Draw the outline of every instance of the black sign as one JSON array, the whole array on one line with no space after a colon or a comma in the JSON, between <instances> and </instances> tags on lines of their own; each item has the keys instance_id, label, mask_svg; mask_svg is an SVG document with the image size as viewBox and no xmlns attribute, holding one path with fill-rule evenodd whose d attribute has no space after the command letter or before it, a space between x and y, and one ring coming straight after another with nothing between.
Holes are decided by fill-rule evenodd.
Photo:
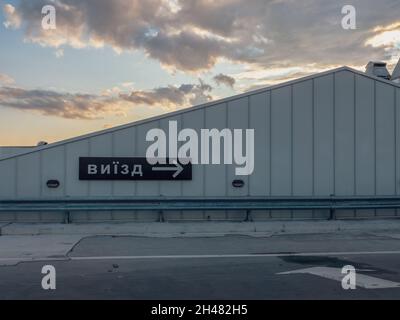
<instances>
[{"instance_id":1,"label":"black sign","mask_svg":"<svg viewBox=\"0 0 400 320\"><path fill-rule=\"evenodd\" d=\"M129 157L79 157L79 180L178 180L192 180L192 163L183 164L178 161L171 161L167 159L165 164L149 164L146 158L142 157L138 158Z\"/></svg>"}]
</instances>

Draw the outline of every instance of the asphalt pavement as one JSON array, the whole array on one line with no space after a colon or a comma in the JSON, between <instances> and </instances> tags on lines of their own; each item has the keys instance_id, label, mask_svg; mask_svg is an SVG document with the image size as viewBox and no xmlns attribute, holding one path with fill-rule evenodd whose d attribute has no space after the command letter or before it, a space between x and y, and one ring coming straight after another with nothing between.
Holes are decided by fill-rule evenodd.
<instances>
[{"instance_id":1,"label":"asphalt pavement","mask_svg":"<svg viewBox=\"0 0 400 320\"><path fill-rule=\"evenodd\" d=\"M37 255L16 261L11 249L1 256L0 277L0 299L172 299L177 300L200 299L360 299L400 299L400 233L362 233L352 232L337 234L286 235L264 237L234 236L178 238L154 238L123 236L94 236L78 239L61 239L62 252L51 251L52 255L44 256ZM44 275L41 271L44 265L54 265L56 273L56 290L44 290L41 285ZM343 266L353 266L356 271L356 289L343 289L341 280L346 275L341 273ZM57 243L57 236L53 236L48 240ZM46 239L42 237L39 242L42 247ZM0 236L0 243L7 240ZM65 251L65 245L69 245L69 249ZM29 242L29 238L20 238Z\"/></svg>"}]
</instances>

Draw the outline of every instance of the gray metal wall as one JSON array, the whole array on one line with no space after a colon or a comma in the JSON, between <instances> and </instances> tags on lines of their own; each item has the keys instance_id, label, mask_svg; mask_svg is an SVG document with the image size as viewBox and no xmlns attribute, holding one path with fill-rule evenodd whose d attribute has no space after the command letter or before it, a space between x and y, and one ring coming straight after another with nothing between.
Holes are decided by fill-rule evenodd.
<instances>
[{"instance_id":1,"label":"gray metal wall","mask_svg":"<svg viewBox=\"0 0 400 320\"><path fill-rule=\"evenodd\" d=\"M215 196L350 196L399 195L400 189L400 147L400 88L348 70L341 70L235 99L219 104L182 112L172 116L58 146L7 160L0 161L0 198L7 199L69 197L131 196L189 196L194 197ZM198 165L193 167L193 180L180 182L126 182L78 181L78 157L83 156L144 156L149 143L145 141L147 131L158 126L167 130L169 120L177 120L179 128L210 128L255 129L255 171L250 177L242 177L246 187L239 189L232 188L231 182L235 179L234 166L216 165ZM156 220L159 214L148 212L118 212L88 213L83 212L72 215L75 221L119 219ZM167 219L243 219L245 212L171 212L165 214ZM266 212L253 212L253 219L325 218L329 213L314 211L270 211ZM1 220L38 220L61 219L61 213L20 214L1 215ZM395 210L338 211L338 217L354 217L395 216ZM62 186L57 189L48 189L45 182L50 179L58 179Z\"/></svg>"},{"instance_id":2,"label":"gray metal wall","mask_svg":"<svg viewBox=\"0 0 400 320\"><path fill-rule=\"evenodd\" d=\"M36 147L0 147L0 159L8 157L13 156L20 154L25 153L35 148Z\"/></svg>"}]
</instances>

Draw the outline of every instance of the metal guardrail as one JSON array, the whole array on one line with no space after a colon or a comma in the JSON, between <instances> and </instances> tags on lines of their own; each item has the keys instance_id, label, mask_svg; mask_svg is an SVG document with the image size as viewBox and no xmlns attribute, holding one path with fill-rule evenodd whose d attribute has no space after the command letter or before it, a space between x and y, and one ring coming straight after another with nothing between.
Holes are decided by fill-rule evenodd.
<instances>
[{"instance_id":1,"label":"metal guardrail","mask_svg":"<svg viewBox=\"0 0 400 320\"><path fill-rule=\"evenodd\" d=\"M328 210L351 209L391 209L400 208L400 197L322 197L318 198L300 197L267 197L263 198L253 197L217 198L101 198L97 199L93 198L85 199L72 198L66 199L51 199L31 200L27 199L17 200L0 200L0 212L68 211L110 211L114 210L121 211L143 210L156 211L187 210L187 211L202 210L308 210L315 209Z\"/></svg>"},{"instance_id":2,"label":"metal guardrail","mask_svg":"<svg viewBox=\"0 0 400 320\"><path fill-rule=\"evenodd\" d=\"M71 213L78 211L157 211L159 214L159 221L164 221L163 211L200 211L215 210L246 211L246 216L245 221L252 221L251 212L262 210L329 210L329 220L335 219L335 210L378 209L400 209L400 197L395 196L391 197L335 197L330 197L239 197L217 198L105 198L91 198L87 199L75 198L51 199L39 199L0 200L0 214L3 212L61 212L65 213L65 223L71 223Z\"/></svg>"}]
</instances>

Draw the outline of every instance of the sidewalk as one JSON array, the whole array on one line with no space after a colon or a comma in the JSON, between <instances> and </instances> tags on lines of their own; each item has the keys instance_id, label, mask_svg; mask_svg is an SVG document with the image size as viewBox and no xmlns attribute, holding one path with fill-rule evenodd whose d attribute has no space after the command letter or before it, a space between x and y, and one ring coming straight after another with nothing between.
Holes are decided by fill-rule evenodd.
<instances>
[{"instance_id":1,"label":"sidewalk","mask_svg":"<svg viewBox=\"0 0 400 320\"><path fill-rule=\"evenodd\" d=\"M68 253L84 236L78 235L47 235L31 236L9 235L0 237L0 266L10 265L14 265L20 262L26 262L51 258L55 260L64 259Z\"/></svg>"},{"instance_id":2,"label":"sidewalk","mask_svg":"<svg viewBox=\"0 0 400 320\"><path fill-rule=\"evenodd\" d=\"M328 221L324 220L318 221L313 220L305 221L278 221L256 222L175 222L125 223L96 223L74 224L32 224L13 223L0 225L0 235L4 236L11 235L81 235L85 236L92 235L127 235L157 237L187 237L237 235L244 235L258 237L265 237L282 234L305 234L338 233L351 231L381 233L388 232L395 234L400 234L400 219L389 219L385 220L342 220Z\"/></svg>"},{"instance_id":3,"label":"sidewalk","mask_svg":"<svg viewBox=\"0 0 400 320\"><path fill-rule=\"evenodd\" d=\"M0 266L15 265L21 262L68 260L68 253L85 239L87 243L93 243L86 251L81 248L87 254L127 254L126 250L140 247L140 243L144 243L147 249L149 241L157 243L160 247L166 246L166 250L159 250L158 254L164 254L173 250L174 254L186 252L178 248L187 246L188 254L194 250L189 244L194 242L203 244L209 241L223 242L230 249L222 252L238 252L238 243L253 243L259 241L262 246L268 248L267 252L276 250L284 252L299 250L298 239L311 239L302 245L300 249L319 250L355 250L354 241L358 242L360 250L370 250L374 240L376 249L389 251L387 243L391 242L392 248L398 248L398 242L400 238L400 220L384 220L342 221L304 221L244 222L240 223L230 222L128 223L57 224L20 224L16 223L0 224L1 233L0 240ZM215 246L211 245L205 248L207 253L213 252ZM198 244L198 251L205 246ZM102 252L108 248L111 252ZM252 251L256 247L251 244ZM231 236L248 236L246 237L233 237Z\"/></svg>"}]
</instances>

